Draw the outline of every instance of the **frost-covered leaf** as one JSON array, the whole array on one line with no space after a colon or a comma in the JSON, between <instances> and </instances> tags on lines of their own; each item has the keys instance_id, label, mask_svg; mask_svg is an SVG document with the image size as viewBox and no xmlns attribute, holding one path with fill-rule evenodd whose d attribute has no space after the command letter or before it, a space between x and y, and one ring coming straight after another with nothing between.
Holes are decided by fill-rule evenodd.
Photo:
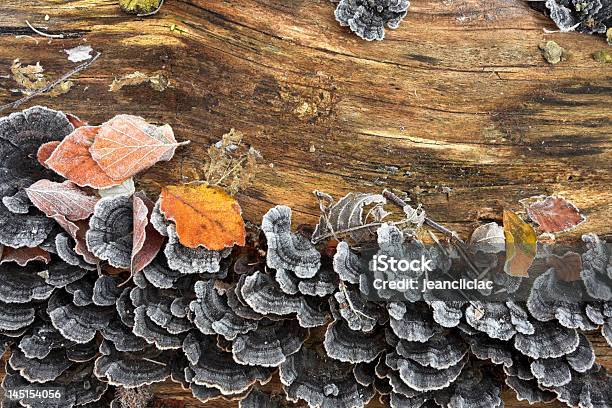
<instances>
[{"instance_id":1,"label":"frost-covered leaf","mask_svg":"<svg viewBox=\"0 0 612 408\"><path fill-rule=\"evenodd\" d=\"M536 253L537 236L533 228L514 213L508 210L503 210L503 217L504 233L506 240L506 261L504 266L504 270L508 275L523 277L528 276L528 270L534 260Z\"/></svg>"},{"instance_id":2,"label":"frost-covered leaf","mask_svg":"<svg viewBox=\"0 0 612 408\"><path fill-rule=\"evenodd\" d=\"M91 156L108 176L115 180L124 180L150 167L159 161L167 161L171 159L177 146L189 143L185 142L177 143L171 127L166 125L160 127L149 124L143 118L129 115L118 115L101 126L90 148Z\"/></svg>"},{"instance_id":3,"label":"frost-covered leaf","mask_svg":"<svg viewBox=\"0 0 612 408\"><path fill-rule=\"evenodd\" d=\"M80 186L98 189L109 187L121 184L126 179L114 179L107 175L92 157L89 150L93 143L95 138L99 131L100 127L83 126L78 128L64 139L53 152L49 158L45 161L45 165L60 175Z\"/></svg>"},{"instance_id":4,"label":"frost-covered leaf","mask_svg":"<svg viewBox=\"0 0 612 408\"><path fill-rule=\"evenodd\" d=\"M540 196L531 198L526 206L526 210L530 218L539 225L541 230L545 232L552 233L564 232L575 227L586 220L586 216L582 215L575 205L564 198L559 196L550 196L546 197Z\"/></svg>"},{"instance_id":5,"label":"frost-covered leaf","mask_svg":"<svg viewBox=\"0 0 612 408\"><path fill-rule=\"evenodd\" d=\"M37 159L40 164L44 167L48 168L45 162L51 155L60 143L60 141L53 141L42 144L37 151Z\"/></svg>"},{"instance_id":6,"label":"frost-covered leaf","mask_svg":"<svg viewBox=\"0 0 612 408\"><path fill-rule=\"evenodd\" d=\"M143 193L139 193L133 196L133 244L131 262L131 272L135 273L146 267L155 257L160 250L163 243L164 239L149 221L149 215L153 211L154 203Z\"/></svg>"},{"instance_id":7,"label":"frost-covered leaf","mask_svg":"<svg viewBox=\"0 0 612 408\"><path fill-rule=\"evenodd\" d=\"M102 197L108 197L112 196L125 195L130 196L135 193L135 186L133 178L130 178L118 185L98 190L99 195Z\"/></svg>"},{"instance_id":8,"label":"frost-covered leaf","mask_svg":"<svg viewBox=\"0 0 612 408\"><path fill-rule=\"evenodd\" d=\"M329 205L321 205L322 214L313 234L312 241L317 242L334 233L338 235L345 234L349 234L352 239L359 242L375 236L375 229L371 230L366 228L358 229L367 223L366 217L364 217L364 208L369 205L380 206L386 204L386 199L380 194L357 193L351 192L345 196L336 203L332 203L330 195L314 192L320 200L325 200L329 202ZM378 215L379 211L373 213ZM374 214L370 211L368 214Z\"/></svg>"},{"instance_id":9,"label":"frost-covered leaf","mask_svg":"<svg viewBox=\"0 0 612 408\"><path fill-rule=\"evenodd\" d=\"M65 216L68 220L75 221L86 219L93 213L94 207L99 198L87 194L70 181L65 181L62 183L53 182L48 180L39 180L26 189L27 196L35 206L49 217L53 217L59 214Z\"/></svg>"},{"instance_id":10,"label":"frost-covered leaf","mask_svg":"<svg viewBox=\"0 0 612 408\"><path fill-rule=\"evenodd\" d=\"M210 250L219 250L236 245L244 246L246 235L244 221L241 214L241 209L236 200L220 188L201 185L180 185L164 187L160 195L161 201L160 209L167 219L175 222L180 243L185 246L191 248L202 246Z\"/></svg>"}]
</instances>

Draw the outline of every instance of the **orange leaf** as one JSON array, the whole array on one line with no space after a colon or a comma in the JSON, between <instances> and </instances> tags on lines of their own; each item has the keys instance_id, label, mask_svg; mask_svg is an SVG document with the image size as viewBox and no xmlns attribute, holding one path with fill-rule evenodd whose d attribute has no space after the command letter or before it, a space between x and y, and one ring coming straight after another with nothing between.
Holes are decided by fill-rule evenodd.
<instances>
[{"instance_id":1,"label":"orange leaf","mask_svg":"<svg viewBox=\"0 0 612 408\"><path fill-rule=\"evenodd\" d=\"M114 179L126 179L133 176L139 172L150 167L159 161L166 161L171 159L177 146L183 145L190 142L177 143L172 128L168 125L158 127L147 123L143 118L129 115L119 115L102 125L90 149L93 159L97 162L104 172Z\"/></svg>"},{"instance_id":2,"label":"orange leaf","mask_svg":"<svg viewBox=\"0 0 612 408\"><path fill-rule=\"evenodd\" d=\"M83 126L75 130L62 141L53 152L49 158L45 161L45 165L53 170L60 175L72 181L76 184L83 187L91 187L97 189L108 187L121 184L126 179L120 179L114 180L105 173L91 156L89 149L100 129L100 127Z\"/></svg>"},{"instance_id":3,"label":"orange leaf","mask_svg":"<svg viewBox=\"0 0 612 408\"><path fill-rule=\"evenodd\" d=\"M511 276L528 277L528 270L532 263L536 255L537 237L534 229L513 212L508 210L503 210L503 223L505 239L506 253L506 261L504 267L504 271Z\"/></svg>"},{"instance_id":4,"label":"orange leaf","mask_svg":"<svg viewBox=\"0 0 612 408\"><path fill-rule=\"evenodd\" d=\"M186 247L195 248L201 245L210 250L221 250L236 244L241 246L245 244L246 235L244 221L241 215L241 208L235 199L220 188L203 185L180 185L164 187L161 192L161 210L166 218L175 222L180 243Z\"/></svg>"}]
</instances>

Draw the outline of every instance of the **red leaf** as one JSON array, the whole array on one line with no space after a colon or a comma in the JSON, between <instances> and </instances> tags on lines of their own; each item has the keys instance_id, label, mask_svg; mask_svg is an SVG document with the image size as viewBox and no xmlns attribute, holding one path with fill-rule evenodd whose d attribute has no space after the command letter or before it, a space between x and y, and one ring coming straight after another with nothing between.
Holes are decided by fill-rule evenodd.
<instances>
[{"instance_id":1,"label":"red leaf","mask_svg":"<svg viewBox=\"0 0 612 408\"><path fill-rule=\"evenodd\" d=\"M119 115L102 125L90 149L91 155L105 173L114 179L127 179L160 161L166 161L171 159L177 146L189 143L189 142L177 143L172 128L168 125L158 127L147 123L143 118L129 115Z\"/></svg>"},{"instance_id":2,"label":"red leaf","mask_svg":"<svg viewBox=\"0 0 612 408\"><path fill-rule=\"evenodd\" d=\"M155 257L160 250L164 240L164 236L161 236L149 221L149 216L152 212L154 204L143 192L133 195L133 244L131 264L131 270L132 274L141 270L147 266Z\"/></svg>"},{"instance_id":3,"label":"red leaf","mask_svg":"<svg viewBox=\"0 0 612 408\"><path fill-rule=\"evenodd\" d=\"M53 182L48 180L39 180L26 189L26 193L31 202L40 210L50 217L60 214L64 216L69 220L74 221L86 219L93 213L95 205L99 198L87 194L70 181L65 181L62 183Z\"/></svg>"},{"instance_id":4,"label":"red leaf","mask_svg":"<svg viewBox=\"0 0 612 408\"><path fill-rule=\"evenodd\" d=\"M43 167L48 168L48 167L45 163L60 143L60 141L53 141L42 144L39 148L37 154L37 160Z\"/></svg>"},{"instance_id":5,"label":"red leaf","mask_svg":"<svg viewBox=\"0 0 612 408\"><path fill-rule=\"evenodd\" d=\"M529 216L533 221L537 223L542 231L549 233L556 233L566 231L575 227L584 221L586 217L580 213L576 206L564 198L558 196L540 197L532 197L527 202L528 205L526 209Z\"/></svg>"},{"instance_id":6,"label":"red leaf","mask_svg":"<svg viewBox=\"0 0 612 408\"><path fill-rule=\"evenodd\" d=\"M89 226L87 220L82 220L74 222L69 220L64 216L60 214L58 214L52 217L75 241L75 252L83 257L85 261L91 264L96 264L100 261L87 248L85 236Z\"/></svg>"},{"instance_id":7,"label":"red leaf","mask_svg":"<svg viewBox=\"0 0 612 408\"><path fill-rule=\"evenodd\" d=\"M45 161L45 165L60 175L83 187L91 187L97 189L118 185L125 181L125 179L114 180L105 173L91 156L89 149L101 127L93 127L85 126L77 129L67 136L64 139L53 152L49 158Z\"/></svg>"},{"instance_id":8,"label":"red leaf","mask_svg":"<svg viewBox=\"0 0 612 408\"><path fill-rule=\"evenodd\" d=\"M19 266L24 266L28 263L34 261L41 261L48 265L51 259L49 253L41 248L37 247L32 248L26 247L16 249L9 247L5 247L1 253L1 258L0 263L11 262L16 262Z\"/></svg>"}]
</instances>

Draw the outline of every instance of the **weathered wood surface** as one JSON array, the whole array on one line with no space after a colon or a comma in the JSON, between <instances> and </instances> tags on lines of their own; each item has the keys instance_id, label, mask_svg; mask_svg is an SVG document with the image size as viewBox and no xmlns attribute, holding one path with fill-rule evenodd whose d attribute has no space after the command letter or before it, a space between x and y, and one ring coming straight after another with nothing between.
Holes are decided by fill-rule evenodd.
<instances>
[{"instance_id":1,"label":"weathered wood surface","mask_svg":"<svg viewBox=\"0 0 612 408\"><path fill-rule=\"evenodd\" d=\"M53 99L42 97L29 102L69 111L92 123L100 123L119 113L130 113L173 125L179 139L191 139L193 144L179 150L176 160L155 167L140 178L141 186L155 191L161 184L194 178L207 146L233 127L247 134L247 141L262 152L264 161L254 185L239 196L246 218L257 221L272 204L284 203L293 206L298 222L314 222L318 210L311 193L314 188L340 196L351 190L374 191L389 187L412 192L414 200L423 204L431 217L466 235L481 221L499 217L502 208L519 209L518 200L537 194L559 193L571 199L590 217L587 222L566 236L573 240L588 230L611 236L612 192L612 78L610 66L592 60L591 53L606 48L604 39L577 34L545 34L543 28L554 28L549 21L518 0L414 0L408 17L397 31L388 30L385 42L366 43L335 23L332 4L327 0L168 0L158 15L146 19L121 14L116 0L1 0L0 5L0 104L16 100L9 68L14 58L30 64L40 61L47 71L58 76L74 67L62 50L86 43L102 53L100 60L78 77L77 86L66 95ZM161 93L146 86L126 88L113 94L107 89L114 78L138 70L147 74L162 70L171 80L172 87ZM542 59L537 44L552 38L571 53L569 59L553 67ZM32 34L24 20L53 34L64 33L70 38L49 40ZM601 346L602 361L610 367L610 349ZM441 185L452 188L450 197L440 192ZM180 387L165 388L166 392L179 395ZM220 401L207 406L230 406ZM509 400L507 406L525 406Z\"/></svg>"}]
</instances>

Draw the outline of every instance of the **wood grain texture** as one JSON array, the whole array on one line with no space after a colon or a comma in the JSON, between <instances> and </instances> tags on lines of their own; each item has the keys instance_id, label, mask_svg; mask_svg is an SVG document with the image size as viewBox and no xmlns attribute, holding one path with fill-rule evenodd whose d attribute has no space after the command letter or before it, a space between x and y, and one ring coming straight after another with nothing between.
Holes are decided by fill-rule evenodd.
<instances>
[{"instance_id":1,"label":"wood grain texture","mask_svg":"<svg viewBox=\"0 0 612 408\"><path fill-rule=\"evenodd\" d=\"M545 35L543 28L554 29L550 22L519 0L413 0L409 15L398 30L388 30L385 42L366 43L333 21L333 5L327 0L168 0L158 15L145 19L121 14L116 0L2 0L0 6L0 103L16 100L9 68L14 58L29 64L39 62L56 78L73 67L62 50L86 43L102 53L100 60L77 77L77 85L67 94L57 98L39 97L30 102L71 112L96 125L119 113L139 115L150 121L171 124L179 140L192 139L190 146L178 150L174 161L158 165L140 177L140 186L157 193L161 185L196 177L207 146L233 127L245 133L246 141L261 151L265 158L254 185L238 196L247 218L257 223L272 204L287 204L294 208L297 223L316 221L317 205L311 193L314 188L340 196L350 191L376 191L389 187L412 192L413 201L422 203L431 217L466 236L480 222L501 217L501 208L519 209L518 200L537 194L559 193L572 200L590 218L563 238L576 239L589 230L610 238L612 206L612 75L609 66L592 60L591 54L606 47L604 39L574 33ZM145 85L108 92L113 78L137 71L148 73L162 72L171 79L171 87L160 93ZM550 67L541 57L537 44L552 38L571 53L568 60ZM49 40L32 34L24 20L53 34L64 33L68 38ZM189 400L192 406L200 406L176 385L164 385L164 393ZM610 369L610 349L598 341L600 358ZM235 403L214 402L208 407L230 407ZM442 185L453 189L449 197L439 191ZM526 406L508 398L507 407Z\"/></svg>"}]
</instances>

